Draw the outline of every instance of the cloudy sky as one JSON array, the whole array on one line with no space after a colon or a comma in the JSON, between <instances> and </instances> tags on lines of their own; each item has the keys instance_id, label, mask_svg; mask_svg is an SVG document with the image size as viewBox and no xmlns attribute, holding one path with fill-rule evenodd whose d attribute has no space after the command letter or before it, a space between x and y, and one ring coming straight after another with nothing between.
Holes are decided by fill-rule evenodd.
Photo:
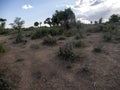
<instances>
[{"instance_id":1,"label":"cloudy sky","mask_svg":"<svg viewBox=\"0 0 120 90\"><path fill-rule=\"evenodd\" d=\"M0 0L0 17L2 18L6 18L7 20L7 27L10 27L9 24L10 23L16 18L14 17L20 17L24 20L26 21L25 26L32 26L35 21L43 22L47 17L51 17L55 10L62 10L70 6L76 15L77 19L82 21L86 23L89 23L89 21L93 21L97 20L102 17L105 21L111 16L109 15L116 14L120 14L120 0Z\"/></svg>"}]
</instances>

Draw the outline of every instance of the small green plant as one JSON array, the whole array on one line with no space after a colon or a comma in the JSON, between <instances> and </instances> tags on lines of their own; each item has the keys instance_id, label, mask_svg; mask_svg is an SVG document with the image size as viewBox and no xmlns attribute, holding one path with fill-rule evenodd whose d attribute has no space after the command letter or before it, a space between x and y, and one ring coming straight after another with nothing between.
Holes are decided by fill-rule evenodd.
<instances>
[{"instance_id":1,"label":"small green plant","mask_svg":"<svg viewBox=\"0 0 120 90\"><path fill-rule=\"evenodd\" d=\"M77 57L78 56L74 53L72 44L68 44L67 42L67 44L59 48L58 56L64 60L69 61L74 61Z\"/></svg>"},{"instance_id":2,"label":"small green plant","mask_svg":"<svg viewBox=\"0 0 120 90\"><path fill-rule=\"evenodd\" d=\"M57 42L56 38L51 36L52 35L49 35L45 37L43 41L43 44L48 45L53 45L57 44Z\"/></svg>"},{"instance_id":3,"label":"small green plant","mask_svg":"<svg viewBox=\"0 0 120 90\"><path fill-rule=\"evenodd\" d=\"M5 51L5 47L3 43L0 43L0 53L4 53Z\"/></svg>"}]
</instances>

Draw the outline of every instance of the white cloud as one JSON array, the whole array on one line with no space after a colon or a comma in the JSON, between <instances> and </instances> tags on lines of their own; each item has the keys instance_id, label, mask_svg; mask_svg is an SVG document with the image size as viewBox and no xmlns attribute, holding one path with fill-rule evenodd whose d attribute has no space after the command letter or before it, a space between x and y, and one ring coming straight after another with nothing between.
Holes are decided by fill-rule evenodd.
<instances>
[{"instance_id":1,"label":"white cloud","mask_svg":"<svg viewBox=\"0 0 120 90\"><path fill-rule=\"evenodd\" d=\"M71 7L75 12L76 16L77 14L77 19L80 19L82 21L89 21L93 20L94 21L100 19L101 17L105 18L103 19L106 20L113 14L120 14L120 0L77 0L75 4L73 5L67 5L67 7Z\"/></svg>"},{"instance_id":2,"label":"white cloud","mask_svg":"<svg viewBox=\"0 0 120 90\"><path fill-rule=\"evenodd\" d=\"M29 5L26 4L22 6L22 9L28 10L26 9L32 9L34 7L32 5L28 4Z\"/></svg>"}]
</instances>

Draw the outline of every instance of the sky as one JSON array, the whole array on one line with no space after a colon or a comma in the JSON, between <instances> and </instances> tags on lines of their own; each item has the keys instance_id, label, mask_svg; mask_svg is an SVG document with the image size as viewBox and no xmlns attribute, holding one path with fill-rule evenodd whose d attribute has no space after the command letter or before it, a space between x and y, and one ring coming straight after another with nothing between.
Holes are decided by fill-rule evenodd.
<instances>
[{"instance_id":1,"label":"sky","mask_svg":"<svg viewBox=\"0 0 120 90\"><path fill-rule=\"evenodd\" d=\"M85 23L90 23L88 22L98 20L102 17L104 21L107 21L109 17L113 14L120 14L120 0L0 0L0 18L4 18L7 19L6 26L9 27L11 26L9 24L13 22L16 16L17 17L21 17L23 21L24 19L25 21L25 27L33 26L35 21L42 22L47 18L52 16L54 14L55 10L63 10L70 7L73 11L75 13L77 21L78 20L80 20Z\"/></svg>"}]
</instances>

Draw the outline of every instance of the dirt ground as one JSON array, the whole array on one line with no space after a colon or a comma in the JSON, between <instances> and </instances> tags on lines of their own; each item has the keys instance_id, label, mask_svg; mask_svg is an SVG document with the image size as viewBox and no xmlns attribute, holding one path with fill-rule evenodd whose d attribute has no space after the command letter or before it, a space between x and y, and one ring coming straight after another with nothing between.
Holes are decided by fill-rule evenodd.
<instances>
[{"instance_id":1,"label":"dirt ground","mask_svg":"<svg viewBox=\"0 0 120 90\"><path fill-rule=\"evenodd\" d=\"M58 58L57 53L59 49L59 47L69 41L74 40L74 37L67 37L65 41L64 39L63 41L58 40L57 45L53 46L46 46L42 44L42 39L32 40L31 41L28 37L27 40L29 41L25 44L13 44L14 38L16 37L12 36L0 36L0 41L4 42L6 46L7 50L4 54L0 54L0 70L4 72L7 76L11 78L14 84L14 86L12 90L120 90L120 43L104 42L103 41L101 33L91 33L82 40L88 45L86 47L82 48L77 48L76 50L80 56L80 60L77 61L73 63L63 61ZM101 53L97 53L93 52L93 49L98 46L102 46L102 51ZM34 45L40 46L34 49ZM72 67L70 68L67 67Z\"/></svg>"}]
</instances>

